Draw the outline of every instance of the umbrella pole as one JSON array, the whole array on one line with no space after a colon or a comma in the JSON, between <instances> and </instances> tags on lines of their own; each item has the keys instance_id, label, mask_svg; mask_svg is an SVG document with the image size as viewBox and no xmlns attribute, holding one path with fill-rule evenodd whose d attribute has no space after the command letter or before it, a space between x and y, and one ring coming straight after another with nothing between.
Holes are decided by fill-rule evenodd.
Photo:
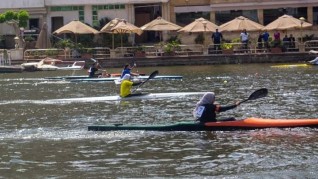
<instances>
[{"instance_id":1,"label":"umbrella pole","mask_svg":"<svg viewBox=\"0 0 318 179\"><path fill-rule=\"evenodd\" d=\"M114 34L112 32L112 49L114 49Z\"/></svg>"},{"instance_id":2,"label":"umbrella pole","mask_svg":"<svg viewBox=\"0 0 318 179\"><path fill-rule=\"evenodd\" d=\"M120 34L121 38L121 47L123 47L123 43L122 34Z\"/></svg>"},{"instance_id":3,"label":"umbrella pole","mask_svg":"<svg viewBox=\"0 0 318 179\"><path fill-rule=\"evenodd\" d=\"M121 48L122 56L124 56L123 51L123 47L122 34L120 34L121 38Z\"/></svg>"}]
</instances>

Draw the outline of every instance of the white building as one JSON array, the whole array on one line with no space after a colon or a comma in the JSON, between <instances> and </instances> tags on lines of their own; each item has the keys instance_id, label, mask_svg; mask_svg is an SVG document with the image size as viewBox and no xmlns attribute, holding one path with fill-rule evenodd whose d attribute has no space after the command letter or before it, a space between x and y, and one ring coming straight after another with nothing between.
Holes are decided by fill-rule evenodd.
<instances>
[{"instance_id":1,"label":"white building","mask_svg":"<svg viewBox=\"0 0 318 179\"><path fill-rule=\"evenodd\" d=\"M17 11L22 9L28 11L30 15L29 25L24 30L37 29L41 29L43 22L47 22L49 32L53 32L62 26L73 20L79 20L92 26L99 27L99 21L104 18L112 19L117 18L122 18L138 26L141 26L149 22L159 15L168 18L169 14L164 12L168 12L168 4L169 0L116 0L118 1L110 0L37 0L9 0L5 1L2 1L0 5L0 14L8 10L12 10ZM0 24L0 34L5 35L14 35L14 30L12 27L5 24ZM148 37L144 35L142 37L150 39L154 37Z\"/></svg>"}]
</instances>

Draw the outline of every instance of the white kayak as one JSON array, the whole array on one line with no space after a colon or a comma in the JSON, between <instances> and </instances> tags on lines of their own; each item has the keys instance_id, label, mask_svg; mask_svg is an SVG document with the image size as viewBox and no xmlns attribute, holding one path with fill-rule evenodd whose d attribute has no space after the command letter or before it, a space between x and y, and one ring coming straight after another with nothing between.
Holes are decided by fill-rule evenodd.
<instances>
[{"instance_id":1,"label":"white kayak","mask_svg":"<svg viewBox=\"0 0 318 179\"><path fill-rule=\"evenodd\" d=\"M180 80L184 77L180 76L174 76L166 75L168 76L161 75L159 75L149 80ZM133 76L132 81L136 81L145 80L149 78L149 76L141 76L137 77L134 77ZM113 81L116 82L114 83L118 85L121 84L122 79L117 79Z\"/></svg>"},{"instance_id":2,"label":"white kayak","mask_svg":"<svg viewBox=\"0 0 318 179\"><path fill-rule=\"evenodd\" d=\"M114 82L114 80L116 84L120 84L121 82L121 81L120 77L106 77L104 78L91 78L77 79L73 79L69 81L72 82ZM183 78L182 76L161 75L158 75L151 79L152 80L179 80ZM149 76L137 76L139 77L134 77L131 79L136 80L145 80L149 78Z\"/></svg>"},{"instance_id":3,"label":"white kayak","mask_svg":"<svg viewBox=\"0 0 318 179\"><path fill-rule=\"evenodd\" d=\"M135 96L125 97L123 98L119 96L110 96L92 97L74 98L54 99L48 101L52 102L88 102L107 101L112 101L131 100L135 100L154 99L168 98L175 97L181 97L191 95L202 95L206 93L207 92L182 92L178 93L148 93L142 94L144 93L133 95Z\"/></svg>"}]
</instances>

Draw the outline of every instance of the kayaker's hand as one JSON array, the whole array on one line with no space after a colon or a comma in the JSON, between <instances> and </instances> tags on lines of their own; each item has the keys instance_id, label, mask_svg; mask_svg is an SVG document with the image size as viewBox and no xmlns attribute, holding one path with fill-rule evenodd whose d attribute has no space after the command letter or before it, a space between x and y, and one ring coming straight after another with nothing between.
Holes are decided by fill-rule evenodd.
<instances>
[{"instance_id":1,"label":"kayaker's hand","mask_svg":"<svg viewBox=\"0 0 318 179\"><path fill-rule=\"evenodd\" d=\"M238 101L235 103L237 107L238 106L240 105L240 101Z\"/></svg>"}]
</instances>

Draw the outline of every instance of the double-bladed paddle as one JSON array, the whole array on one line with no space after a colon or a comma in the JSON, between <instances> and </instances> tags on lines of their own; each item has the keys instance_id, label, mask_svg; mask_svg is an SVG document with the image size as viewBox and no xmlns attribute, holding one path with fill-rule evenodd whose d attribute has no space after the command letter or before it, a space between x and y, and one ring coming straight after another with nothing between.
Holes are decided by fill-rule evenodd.
<instances>
[{"instance_id":1,"label":"double-bladed paddle","mask_svg":"<svg viewBox=\"0 0 318 179\"><path fill-rule=\"evenodd\" d=\"M268 93L268 89L264 88L260 88L262 89L259 89L255 91L250 95L248 99L242 100L244 101L239 102L239 104L246 102L250 100L254 100L264 97L266 97Z\"/></svg>"},{"instance_id":2,"label":"double-bladed paddle","mask_svg":"<svg viewBox=\"0 0 318 179\"><path fill-rule=\"evenodd\" d=\"M157 70L153 72L152 72L147 79L138 86L133 92L137 91L139 87L140 87L149 80L155 78L157 76L159 72Z\"/></svg>"}]
</instances>

